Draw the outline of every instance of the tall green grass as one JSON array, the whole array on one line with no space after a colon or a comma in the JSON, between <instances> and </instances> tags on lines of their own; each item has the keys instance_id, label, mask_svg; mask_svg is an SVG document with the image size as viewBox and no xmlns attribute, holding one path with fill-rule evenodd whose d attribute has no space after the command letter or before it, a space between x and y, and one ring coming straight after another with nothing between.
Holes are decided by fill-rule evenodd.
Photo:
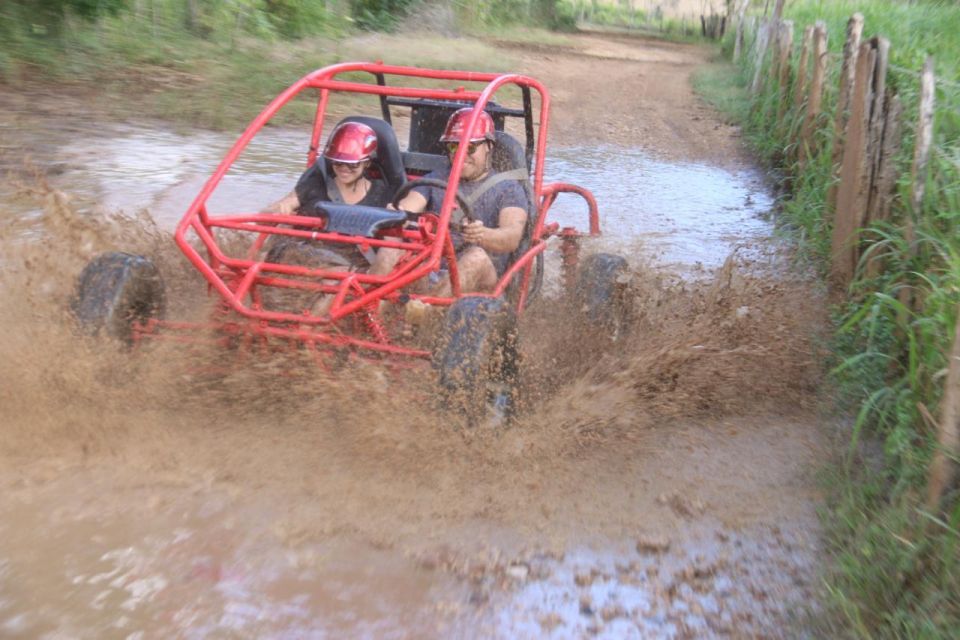
<instances>
[{"instance_id":1,"label":"tall green grass","mask_svg":"<svg viewBox=\"0 0 960 640\"><path fill-rule=\"evenodd\" d=\"M864 36L882 35L892 41L890 56L892 64L919 71L927 54L935 55L937 63L936 72L944 78L956 78L960 63L960 15L955 2L927 1L912 2L892 0L792 0L785 5L784 18L794 20L798 34L802 34L802 27L820 20L825 21L829 35L829 49L840 53L844 42L846 22L853 13L858 12L864 15Z\"/></svg>"},{"instance_id":2,"label":"tall green grass","mask_svg":"<svg viewBox=\"0 0 960 640\"><path fill-rule=\"evenodd\" d=\"M927 469L935 441L935 424L960 296L960 126L960 7L956 3L930 2L796 0L787 4L785 17L794 21L794 43L800 43L804 27L822 19L827 23L831 56L825 102L826 114L817 131L815 154L802 168L795 163L794 134L804 113L790 109L782 122L775 117L781 89L768 81L757 95L743 94L748 107L739 109L746 136L764 160L781 175L788 195L783 204L784 220L802 241L803 250L828 270L831 218L825 202L833 178L830 158L839 69L847 19L857 10L865 16L864 38L879 34L891 41L889 83L905 103L904 144L897 160L901 175L892 219L862 231L864 254L856 280L837 307L831 382L838 408L849 410L847 441L833 471L827 538L835 561L827 577L828 606L833 615L826 619L824 634L868 638L954 638L960 628L960 561L956 553L960 504L956 490L947 497L943 512L925 513L923 503ZM938 80L935 145L922 205L917 212L910 209L910 172L919 89L919 71L927 55L933 53ZM753 74L749 49L740 72L732 77L742 88ZM911 220L915 230L912 241L905 230ZM881 269L866 269L872 259ZM700 83L701 90L710 91L710 83ZM732 49L729 35L724 50Z\"/></svg>"},{"instance_id":3,"label":"tall green grass","mask_svg":"<svg viewBox=\"0 0 960 640\"><path fill-rule=\"evenodd\" d=\"M470 40L459 41L456 45L418 33L416 37L382 34L366 39L362 48L350 37L358 28L392 30L407 12L422 9L420 0L346 0L325 3L315 0L195 0L196 14L191 16L186 0L96 0L117 10L83 16L66 10L51 18L38 14L34 0L0 0L0 89L62 91L82 95L93 108L108 116L125 117L132 113L212 128L233 128L246 123L267 102L301 76L317 68L348 59L381 59L400 64L447 68L506 70L512 61L501 50ZM488 0L476 3L449 2L450 15L461 29L507 38L558 39L544 27L565 25L565 14L560 0ZM305 104L291 104L278 115L277 122L303 120L313 108ZM40 0L68 6L89 0Z\"/></svg>"}]
</instances>

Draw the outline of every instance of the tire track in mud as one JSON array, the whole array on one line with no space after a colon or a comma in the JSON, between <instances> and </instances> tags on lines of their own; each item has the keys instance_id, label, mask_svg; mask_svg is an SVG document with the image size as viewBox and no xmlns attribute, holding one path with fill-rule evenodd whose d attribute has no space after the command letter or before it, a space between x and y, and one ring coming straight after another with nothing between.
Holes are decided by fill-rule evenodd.
<instances>
[{"instance_id":1,"label":"tire track in mud","mask_svg":"<svg viewBox=\"0 0 960 640\"><path fill-rule=\"evenodd\" d=\"M821 445L812 408L819 375L817 335L822 319L814 285L784 268L790 258L772 245L751 259L733 256L720 271L694 281L635 265L636 328L627 344L603 356L549 304L525 320L525 343L532 408L516 427L504 432L454 430L431 409L429 382L391 383L376 368L356 367L333 379L281 358L201 382L184 368L219 356L154 350L138 360L74 338L62 313L75 275L95 252L120 246L155 256L173 292L196 291L198 282L168 241L143 220L109 217L101 222L76 214L57 192L39 189L47 202L31 238L5 233L0 320L7 329L0 343L0 452L5 500L0 505L0 629L27 638L43 631L178 635L184 637L328 634L516 637L604 635L608 637L786 635L786 623L813 598L817 551L816 494L809 474ZM586 105L624 123L615 138L640 126L619 99L600 102L596 94ZM664 82L660 106L642 106L641 113L671 109L671 100L689 101L688 89ZM567 83L594 81L588 66L567 66ZM633 140L655 147L673 139L653 137ZM696 136L700 120L675 125ZM678 153L697 157L701 142ZM557 122L569 113L560 99Z\"/></svg>"}]
</instances>

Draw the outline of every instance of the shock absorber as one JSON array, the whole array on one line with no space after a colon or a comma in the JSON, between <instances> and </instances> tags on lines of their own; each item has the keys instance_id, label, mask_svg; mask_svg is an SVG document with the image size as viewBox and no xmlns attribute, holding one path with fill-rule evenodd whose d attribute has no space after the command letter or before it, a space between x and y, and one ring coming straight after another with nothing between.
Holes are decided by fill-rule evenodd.
<instances>
[{"instance_id":1,"label":"shock absorber","mask_svg":"<svg viewBox=\"0 0 960 640\"><path fill-rule=\"evenodd\" d=\"M367 330L373 337L376 342L383 344L389 343L389 338L385 328L380 320L376 304L364 308L360 313L362 322Z\"/></svg>"}]
</instances>

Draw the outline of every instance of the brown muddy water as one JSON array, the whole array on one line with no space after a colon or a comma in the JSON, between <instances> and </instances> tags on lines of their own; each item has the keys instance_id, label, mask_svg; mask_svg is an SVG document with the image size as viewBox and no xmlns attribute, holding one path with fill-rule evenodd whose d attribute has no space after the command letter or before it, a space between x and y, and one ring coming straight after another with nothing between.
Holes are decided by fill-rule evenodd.
<instances>
[{"instance_id":1,"label":"brown muddy water","mask_svg":"<svg viewBox=\"0 0 960 640\"><path fill-rule=\"evenodd\" d=\"M332 378L286 360L256 363L211 381L185 375L185 353L163 348L136 356L75 338L63 313L76 274L90 257L103 250L126 249L155 256L178 307L189 309L203 288L174 248L169 232L231 141L216 134L119 127L96 139L79 137L33 178L23 171L4 185L3 256L0 363L0 638L628 637L797 637L816 604L819 499L811 478L822 444L810 405L819 375L817 291L805 276L791 275L785 251L769 240L771 199L757 173L694 164L670 165L628 149L580 147L551 150L547 174L595 190L606 230L622 232L594 244L630 257L638 310L632 337L614 353L600 353L589 335L573 335L550 296L524 320L525 382L531 406L515 427L499 431L454 429L431 405L429 375L400 383L361 365ZM214 197L212 211L256 210L287 192L297 178L306 141L297 134L274 130L251 147ZM578 202L560 200L555 216L565 223L583 215ZM215 361L218 353L189 355Z\"/></svg>"}]
</instances>

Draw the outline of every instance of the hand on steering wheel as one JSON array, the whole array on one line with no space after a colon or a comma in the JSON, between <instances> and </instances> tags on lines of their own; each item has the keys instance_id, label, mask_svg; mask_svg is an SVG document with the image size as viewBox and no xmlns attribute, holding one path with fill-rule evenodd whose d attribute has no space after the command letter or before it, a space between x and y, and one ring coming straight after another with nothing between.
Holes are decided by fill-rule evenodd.
<instances>
[{"instance_id":1,"label":"hand on steering wheel","mask_svg":"<svg viewBox=\"0 0 960 640\"><path fill-rule=\"evenodd\" d=\"M483 249L483 240L488 229L480 220L474 220L476 221L466 222L462 225L462 236L465 243L479 246Z\"/></svg>"},{"instance_id":2,"label":"hand on steering wheel","mask_svg":"<svg viewBox=\"0 0 960 640\"><path fill-rule=\"evenodd\" d=\"M447 190L447 182L442 180L427 178L419 178L406 183L400 188L391 203L395 208L399 209L399 204L414 188L424 186ZM461 192L458 190L455 194L455 198L459 208L454 210L451 215L451 224L461 228L464 223L476 221L471 212L470 208Z\"/></svg>"}]
</instances>

